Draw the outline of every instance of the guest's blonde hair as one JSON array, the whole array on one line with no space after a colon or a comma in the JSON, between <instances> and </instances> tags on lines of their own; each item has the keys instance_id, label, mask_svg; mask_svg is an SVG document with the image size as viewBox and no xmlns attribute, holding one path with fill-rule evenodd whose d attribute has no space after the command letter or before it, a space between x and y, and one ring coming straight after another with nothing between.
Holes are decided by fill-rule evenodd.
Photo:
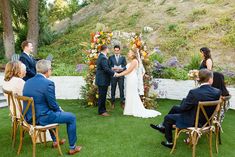
<instances>
[{"instance_id":1,"label":"guest's blonde hair","mask_svg":"<svg viewBox=\"0 0 235 157\"><path fill-rule=\"evenodd\" d=\"M20 64L23 64L19 61L11 61L7 63L5 67L5 71L4 74L5 72L4 80L6 81L10 81L12 77L20 77L21 75L21 71L22 65Z\"/></svg>"}]
</instances>

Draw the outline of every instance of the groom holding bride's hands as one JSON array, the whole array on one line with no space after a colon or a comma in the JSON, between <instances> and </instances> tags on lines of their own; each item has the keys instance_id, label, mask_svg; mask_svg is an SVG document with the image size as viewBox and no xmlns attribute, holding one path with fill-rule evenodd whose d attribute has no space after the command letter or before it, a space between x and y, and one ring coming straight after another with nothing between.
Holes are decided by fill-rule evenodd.
<instances>
[{"instance_id":1,"label":"groom holding bride's hands","mask_svg":"<svg viewBox=\"0 0 235 157\"><path fill-rule=\"evenodd\" d=\"M98 96L99 94L98 103L98 114L102 116L111 116L107 113L105 105L106 101L106 97L109 84L110 86L111 77L116 76L116 72L115 72L112 70L111 69L108 62L107 54L109 51L107 46L106 45L102 45L101 47L101 51L97 60L96 66L97 65L96 77L95 82L98 87Z\"/></svg>"}]
</instances>

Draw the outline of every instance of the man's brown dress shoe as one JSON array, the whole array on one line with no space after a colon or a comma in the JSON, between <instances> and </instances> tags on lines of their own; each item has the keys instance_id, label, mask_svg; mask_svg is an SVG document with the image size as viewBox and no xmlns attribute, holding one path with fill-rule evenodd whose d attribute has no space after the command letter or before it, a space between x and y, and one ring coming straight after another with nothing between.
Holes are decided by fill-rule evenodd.
<instances>
[{"instance_id":1,"label":"man's brown dress shoe","mask_svg":"<svg viewBox=\"0 0 235 157\"><path fill-rule=\"evenodd\" d=\"M111 104L111 109L114 109L115 107L114 103Z\"/></svg>"},{"instance_id":2,"label":"man's brown dress shoe","mask_svg":"<svg viewBox=\"0 0 235 157\"><path fill-rule=\"evenodd\" d=\"M124 109L125 107L125 103L121 103L121 108Z\"/></svg>"},{"instance_id":3,"label":"man's brown dress shoe","mask_svg":"<svg viewBox=\"0 0 235 157\"><path fill-rule=\"evenodd\" d=\"M106 116L104 117L110 116L107 112L103 112L105 113L100 114L100 116Z\"/></svg>"},{"instance_id":4,"label":"man's brown dress shoe","mask_svg":"<svg viewBox=\"0 0 235 157\"><path fill-rule=\"evenodd\" d=\"M53 142L52 146L53 148L57 148L58 147L58 143L57 142ZM60 145L63 145L66 141L66 139L61 139L59 142Z\"/></svg>"},{"instance_id":5,"label":"man's brown dress shoe","mask_svg":"<svg viewBox=\"0 0 235 157\"><path fill-rule=\"evenodd\" d=\"M76 146L75 149L73 149L69 150L68 154L71 155L73 155L81 151L82 147L80 146Z\"/></svg>"}]
</instances>

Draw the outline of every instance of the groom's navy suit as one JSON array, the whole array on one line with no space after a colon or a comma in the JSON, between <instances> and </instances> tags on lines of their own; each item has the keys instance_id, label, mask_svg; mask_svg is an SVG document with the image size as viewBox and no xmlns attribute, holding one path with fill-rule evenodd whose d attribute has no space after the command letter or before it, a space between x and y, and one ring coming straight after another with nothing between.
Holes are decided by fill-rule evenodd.
<instances>
[{"instance_id":1,"label":"groom's navy suit","mask_svg":"<svg viewBox=\"0 0 235 157\"><path fill-rule=\"evenodd\" d=\"M32 57L28 55L24 52L22 52L19 59L21 62L25 64L26 68L26 75L23 79L26 81L31 78L35 76L36 74L36 62L33 57Z\"/></svg>"},{"instance_id":2,"label":"groom's navy suit","mask_svg":"<svg viewBox=\"0 0 235 157\"><path fill-rule=\"evenodd\" d=\"M172 125L177 124L175 125L179 128L185 128L194 126L195 122L196 113L199 101L213 101L218 100L220 99L221 91L208 85L203 85L198 88L189 91L189 92L186 98L182 100L180 106L173 106L169 113L165 116L163 124L165 128L165 136L168 142L172 142ZM206 121L206 119L200 113L201 117L199 117L199 125L204 125ZM211 107L206 107L206 111L209 116L213 113L215 108Z\"/></svg>"},{"instance_id":3,"label":"groom's navy suit","mask_svg":"<svg viewBox=\"0 0 235 157\"><path fill-rule=\"evenodd\" d=\"M115 101L115 95L117 83L118 83L120 95L121 102L124 103L125 100L124 95L124 76L120 77L112 77L111 82L111 100L113 104ZM121 66L123 70L124 71L126 68L126 60L124 56L119 55L118 59L115 55L113 55L109 57L109 63L110 67L119 66ZM120 72L117 73L123 72L121 70Z\"/></svg>"},{"instance_id":4,"label":"groom's navy suit","mask_svg":"<svg viewBox=\"0 0 235 157\"><path fill-rule=\"evenodd\" d=\"M105 107L107 91L108 87L110 84L111 77L114 75L114 71L111 70L109 66L107 57L102 53L100 53L98 58L97 61L96 66L97 64L96 77L95 82L98 87L99 98L98 99L98 113L101 114L105 112L106 112L106 107Z\"/></svg>"}]
</instances>

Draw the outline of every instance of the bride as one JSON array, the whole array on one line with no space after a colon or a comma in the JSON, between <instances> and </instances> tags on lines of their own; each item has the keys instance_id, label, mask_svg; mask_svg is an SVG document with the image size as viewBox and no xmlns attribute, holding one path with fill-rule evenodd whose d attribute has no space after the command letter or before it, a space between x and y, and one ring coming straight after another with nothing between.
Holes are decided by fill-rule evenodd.
<instances>
[{"instance_id":1,"label":"bride","mask_svg":"<svg viewBox=\"0 0 235 157\"><path fill-rule=\"evenodd\" d=\"M154 117L162 114L158 111L146 109L145 108L140 98L138 90L138 79L137 72L139 63L137 53L138 53L137 49L130 49L128 55L128 60L131 61L127 64L126 68L128 69L120 73L114 75L117 77L124 76L125 74L125 82L126 86L125 88L126 96L124 112L124 115L132 115L136 117L140 117L145 118Z\"/></svg>"}]
</instances>

